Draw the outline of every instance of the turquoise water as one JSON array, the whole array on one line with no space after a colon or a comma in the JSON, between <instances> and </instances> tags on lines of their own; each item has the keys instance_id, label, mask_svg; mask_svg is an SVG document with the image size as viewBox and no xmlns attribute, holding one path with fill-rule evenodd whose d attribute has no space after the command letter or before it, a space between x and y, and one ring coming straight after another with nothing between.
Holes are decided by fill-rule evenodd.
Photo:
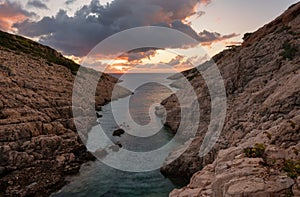
<instances>
[{"instance_id":1,"label":"turquoise water","mask_svg":"<svg viewBox=\"0 0 300 197\"><path fill-rule=\"evenodd\" d=\"M136 74L123 77L120 84L134 92L134 95L126 98L120 99L102 107L102 118L98 119L99 125L95 126L90 133L87 146L90 151L94 151L99 148L99 141L103 139L103 134L99 134L99 127L101 127L110 140L114 142L118 141L124 149L140 152L153 150L162 146L172 139L173 135L167 129L163 127L163 123L161 119L155 116L154 109L161 101L169 96L175 90L167 86L172 82L166 78L171 74ZM138 196L153 197L166 197L176 186L170 180L161 175L159 170L135 173L118 170L108 166L99 161L95 161L83 165L78 176L69 177L70 184L66 185L62 190L57 193L52 195L56 197L63 196L100 196L107 197L111 196L132 197ZM145 129L136 129L133 124L144 126L151 122L150 129L156 132L151 137L145 138L137 137L134 135L142 135L146 132L152 132ZM124 127L124 130L132 135L126 134L120 137L112 137L112 132L121 125Z\"/></svg>"},{"instance_id":2,"label":"turquoise water","mask_svg":"<svg viewBox=\"0 0 300 197\"><path fill-rule=\"evenodd\" d=\"M73 196L108 197L112 196L131 197L139 196L150 197L163 197L168 196L169 192L173 190L175 186L167 179L162 176L158 170L157 171L138 173L133 173L120 171L107 166L98 161L85 164L81 167L80 175L76 177L73 177L70 179L71 183L63 188L60 192L52 196L60 197L58 196Z\"/></svg>"}]
</instances>

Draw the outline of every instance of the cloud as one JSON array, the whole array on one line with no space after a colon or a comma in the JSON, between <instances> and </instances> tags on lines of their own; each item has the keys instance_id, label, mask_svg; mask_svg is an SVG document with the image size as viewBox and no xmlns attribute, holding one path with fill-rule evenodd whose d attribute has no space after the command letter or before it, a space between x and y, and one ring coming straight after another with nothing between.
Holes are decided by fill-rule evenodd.
<instances>
[{"instance_id":1,"label":"cloud","mask_svg":"<svg viewBox=\"0 0 300 197\"><path fill-rule=\"evenodd\" d=\"M206 12L202 11L198 11L196 14L196 18L198 18L204 15Z\"/></svg>"},{"instance_id":2,"label":"cloud","mask_svg":"<svg viewBox=\"0 0 300 197\"><path fill-rule=\"evenodd\" d=\"M157 49L155 48L139 48L141 49L136 49L128 52L124 54L119 58L123 59L122 58L127 60L128 62L132 62L139 63L141 60L146 58L149 59L157 54Z\"/></svg>"},{"instance_id":3,"label":"cloud","mask_svg":"<svg viewBox=\"0 0 300 197\"><path fill-rule=\"evenodd\" d=\"M175 71L175 69L166 64L162 63L147 63L149 64L135 65L131 65L128 67L126 67L123 71L131 73L165 73L171 73Z\"/></svg>"},{"instance_id":4,"label":"cloud","mask_svg":"<svg viewBox=\"0 0 300 197\"><path fill-rule=\"evenodd\" d=\"M194 64L194 62L198 57L199 56L194 56L186 58L185 57L181 55L177 55L176 57L170 60L167 64L168 65L169 65L177 69L184 70L189 69L194 67L193 62Z\"/></svg>"},{"instance_id":5,"label":"cloud","mask_svg":"<svg viewBox=\"0 0 300 197\"><path fill-rule=\"evenodd\" d=\"M207 5L211 3L211 0L203 0L201 3L205 5Z\"/></svg>"},{"instance_id":6,"label":"cloud","mask_svg":"<svg viewBox=\"0 0 300 197\"><path fill-rule=\"evenodd\" d=\"M15 24L15 26L20 34L31 37L41 37L40 42L51 46L62 51L66 54L80 56L84 56L98 43L109 36L126 29L140 26L157 25L171 27L196 35L198 33L192 32L190 25L184 25L181 21L195 13L195 7L201 0L120 0L115 0L105 6L100 5L99 0L92 0L90 4L84 6L76 12L74 16L68 16L65 10L61 10L53 17L45 17L39 21L34 22L27 20L23 22ZM183 29L187 27L187 31Z\"/></svg>"},{"instance_id":7,"label":"cloud","mask_svg":"<svg viewBox=\"0 0 300 197\"><path fill-rule=\"evenodd\" d=\"M7 0L0 0L0 29L6 31L11 31L13 30L12 27L14 23L22 21L30 17L35 16L35 14L31 12L29 12L23 9L19 3L15 2L11 2Z\"/></svg>"},{"instance_id":8,"label":"cloud","mask_svg":"<svg viewBox=\"0 0 300 197\"><path fill-rule=\"evenodd\" d=\"M212 43L221 41L232 38L239 36L239 34L234 33L226 35L221 35L220 33L214 32L210 32L206 30L204 30L198 34L199 39L198 39L201 43L203 45L211 45Z\"/></svg>"},{"instance_id":9,"label":"cloud","mask_svg":"<svg viewBox=\"0 0 300 197\"><path fill-rule=\"evenodd\" d=\"M67 5L73 4L75 1L78 1L76 0L66 0L65 3Z\"/></svg>"},{"instance_id":10,"label":"cloud","mask_svg":"<svg viewBox=\"0 0 300 197\"><path fill-rule=\"evenodd\" d=\"M46 4L42 2L39 0L30 0L29 2L28 0L27 6L29 7L33 7L39 9L47 9L45 10L49 9Z\"/></svg>"},{"instance_id":11,"label":"cloud","mask_svg":"<svg viewBox=\"0 0 300 197\"><path fill-rule=\"evenodd\" d=\"M178 55L169 62L167 63L170 65L175 66L181 63L182 60L183 62L184 56Z\"/></svg>"},{"instance_id":12,"label":"cloud","mask_svg":"<svg viewBox=\"0 0 300 197\"><path fill-rule=\"evenodd\" d=\"M242 44L242 42L236 41L227 41L229 42L225 42L225 44L227 47L234 46L238 46Z\"/></svg>"},{"instance_id":13,"label":"cloud","mask_svg":"<svg viewBox=\"0 0 300 197\"><path fill-rule=\"evenodd\" d=\"M185 33L190 36L196 40L199 40L199 36L198 36L197 32L194 31L191 26L182 22L183 21L175 20L177 21L173 21L170 27L174 29L178 30L184 33Z\"/></svg>"},{"instance_id":14,"label":"cloud","mask_svg":"<svg viewBox=\"0 0 300 197\"><path fill-rule=\"evenodd\" d=\"M66 10L60 10L54 17L45 17L38 21L33 21L27 20L15 24L14 27L18 29L18 33L22 34L29 37L40 37L39 42L53 47L61 51L67 55L73 55L81 57L87 55L93 47L106 38L114 34L127 29L135 27L152 25L157 26L169 27L183 32L189 35L199 42L203 42L207 43L224 39L235 35L227 35L223 36L217 33L213 33L206 31L199 34L188 24L184 22L187 17L199 14L196 10L198 3L207 4L211 2L207 0L115 0L104 6L100 4L98 0L92 0L90 4L84 6L75 13L74 16L68 16ZM150 54L135 53L131 53L129 59L138 59ZM183 45L175 47L187 47L189 44L180 43ZM174 48L175 46L166 46L165 47ZM68 0L67 2L71 3L74 0Z\"/></svg>"}]
</instances>

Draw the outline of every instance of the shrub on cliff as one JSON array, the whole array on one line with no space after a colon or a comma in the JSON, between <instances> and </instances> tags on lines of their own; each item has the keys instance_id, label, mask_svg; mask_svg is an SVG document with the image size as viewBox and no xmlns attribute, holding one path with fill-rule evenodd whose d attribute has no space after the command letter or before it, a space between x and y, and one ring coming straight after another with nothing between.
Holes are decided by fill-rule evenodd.
<instances>
[{"instance_id":1,"label":"shrub on cliff","mask_svg":"<svg viewBox=\"0 0 300 197\"><path fill-rule=\"evenodd\" d=\"M282 48L285 50L281 53L281 55L284 59L288 59L291 60L295 57L297 52L297 48L293 46L288 42L288 41L284 43Z\"/></svg>"},{"instance_id":2,"label":"shrub on cliff","mask_svg":"<svg viewBox=\"0 0 300 197\"><path fill-rule=\"evenodd\" d=\"M255 144L254 147L249 147L244 149L244 153L246 157L253 158L263 158L265 153L265 146L262 144Z\"/></svg>"}]
</instances>

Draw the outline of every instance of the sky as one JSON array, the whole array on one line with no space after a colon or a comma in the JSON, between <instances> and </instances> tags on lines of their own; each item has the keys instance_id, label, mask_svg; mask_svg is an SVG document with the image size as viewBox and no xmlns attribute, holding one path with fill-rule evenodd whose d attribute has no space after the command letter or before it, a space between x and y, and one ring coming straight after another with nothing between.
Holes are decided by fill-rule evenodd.
<instances>
[{"instance_id":1,"label":"sky","mask_svg":"<svg viewBox=\"0 0 300 197\"><path fill-rule=\"evenodd\" d=\"M254 31L273 20L298 0L253 0L249 1L243 0L59 0L0 0L0 29L12 33L22 35L58 50L65 56L79 63L83 63L86 58L90 60L89 66L105 72L172 72L176 72L188 69L209 59L230 45L238 45L242 42L242 38L245 33ZM132 50L115 57L116 51L111 49L97 53L94 58L89 58L90 51L99 43L111 36L128 29L142 26L154 26L163 27L182 32L193 38L197 43L186 43L168 44L161 40L161 48L152 48L146 47Z\"/></svg>"}]
</instances>

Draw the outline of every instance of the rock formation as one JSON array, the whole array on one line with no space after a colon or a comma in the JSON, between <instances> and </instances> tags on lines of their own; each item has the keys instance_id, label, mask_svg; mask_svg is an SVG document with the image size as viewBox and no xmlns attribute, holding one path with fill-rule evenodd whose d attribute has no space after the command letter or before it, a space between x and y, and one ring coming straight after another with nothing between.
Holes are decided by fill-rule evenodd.
<instances>
[{"instance_id":1,"label":"rock formation","mask_svg":"<svg viewBox=\"0 0 300 197\"><path fill-rule=\"evenodd\" d=\"M47 196L64 185L66 175L77 173L82 163L86 161L95 159L92 155L88 153L77 133L73 120L72 107L72 93L74 78L79 66L73 62L64 58L62 55L50 48L21 37L0 32L0 137L0 196ZM105 74L99 81L95 98L97 106L101 106L110 100L112 90L116 84L117 80L110 76ZM130 94L130 92L119 87L119 96L124 96ZM90 124L96 122L96 112L93 117L86 117ZM86 78L92 77L95 71L89 70L90 75ZM85 108L77 108L84 112Z\"/></svg>"},{"instance_id":2,"label":"rock formation","mask_svg":"<svg viewBox=\"0 0 300 197\"><path fill-rule=\"evenodd\" d=\"M112 135L115 136L121 137L121 135L122 135L126 132L122 129L120 128L115 130L114 130Z\"/></svg>"},{"instance_id":3,"label":"rock formation","mask_svg":"<svg viewBox=\"0 0 300 197\"><path fill-rule=\"evenodd\" d=\"M210 120L210 99L209 92L204 81L194 68L183 73L193 86L197 94L200 105L200 125L190 124L198 128L198 133L185 153L171 163L167 160L165 165L161 168L161 172L169 177L191 178L189 183L186 187L172 191L170 196L213 196L218 197L225 196L229 197L248 196L300 196L300 157L299 153L300 147L300 34L300 2L289 8L285 13L269 24L250 34L245 34L243 45L233 47L220 53L213 58L223 77L226 89L228 107L226 121L220 137L212 150L204 157L199 157L198 153ZM175 95L173 95L162 103L167 110L167 120L166 125L176 131L180 122L180 108ZM184 95L186 90L181 88L176 95ZM170 153L169 158L174 158L179 150Z\"/></svg>"}]
</instances>

